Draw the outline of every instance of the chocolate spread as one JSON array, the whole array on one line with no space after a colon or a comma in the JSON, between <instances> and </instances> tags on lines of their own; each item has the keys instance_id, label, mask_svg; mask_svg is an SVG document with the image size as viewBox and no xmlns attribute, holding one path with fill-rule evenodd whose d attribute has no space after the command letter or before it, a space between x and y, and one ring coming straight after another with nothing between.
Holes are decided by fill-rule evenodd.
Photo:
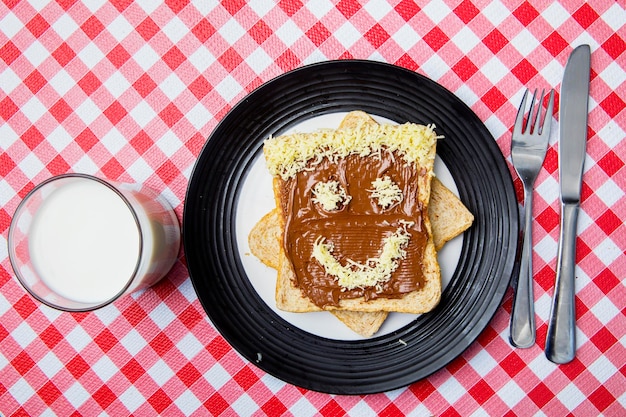
<instances>
[{"instance_id":1,"label":"chocolate spread","mask_svg":"<svg viewBox=\"0 0 626 417\"><path fill-rule=\"evenodd\" d=\"M428 239L422 216L422 206L418 200L418 176L425 174L416 169L415 164L405 164L400 156L385 152L380 155L360 156L352 155L334 162L325 158L312 169L300 171L296 176L286 180L279 179L283 215L286 220L283 245L295 272L295 284L313 303L322 308L326 306L337 306L340 300L363 297L367 300L378 298L399 298L423 285L422 261L424 249ZM398 268L393 272L390 279L377 288L371 287L347 290L339 285L335 277L326 274L324 268L312 256L313 246L318 238L322 237L335 246L333 254L342 265L346 265L348 259L363 264L369 259L379 256L385 240L406 222L413 222L412 226L404 226L411 236L404 259L400 259ZM336 211L325 211L319 203L313 202L312 188L319 182L338 181L351 198L346 205L341 205ZM372 182L385 176L389 177L402 189L403 199L384 209L371 196Z\"/></svg>"}]
</instances>

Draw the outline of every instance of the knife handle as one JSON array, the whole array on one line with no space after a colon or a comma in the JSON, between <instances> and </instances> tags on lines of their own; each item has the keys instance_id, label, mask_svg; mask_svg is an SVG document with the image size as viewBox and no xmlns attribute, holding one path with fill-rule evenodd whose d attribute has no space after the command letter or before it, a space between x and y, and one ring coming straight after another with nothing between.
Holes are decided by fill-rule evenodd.
<instances>
[{"instance_id":1,"label":"knife handle","mask_svg":"<svg viewBox=\"0 0 626 417\"><path fill-rule=\"evenodd\" d=\"M557 259L557 266L555 287L546 341L545 352L547 358L551 361L558 364L568 363L574 359L576 350L575 330L576 332L575 315L575 261L577 226L578 211L579 205L575 203L563 203L561 207L561 227Z\"/></svg>"}]
</instances>

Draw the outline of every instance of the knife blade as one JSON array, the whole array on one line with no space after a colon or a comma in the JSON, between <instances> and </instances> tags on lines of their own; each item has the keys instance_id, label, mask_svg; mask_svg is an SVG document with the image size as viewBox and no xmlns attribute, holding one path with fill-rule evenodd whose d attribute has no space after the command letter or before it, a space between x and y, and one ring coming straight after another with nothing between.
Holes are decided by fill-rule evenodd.
<instances>
[{"instance_id":1,"label":"knife blade","mask_svg":"<svg viewBox=\"0 0 626 417\"><path fill-rule=\"evenodd\" d=\"M580 204L582 179L586 152L588 109L590 74L590 45L579 45L571 54L567 62L561 86L559 120L560 127L559 140L559 173L561 206L559 243L557 255L557 266L555 286L546 340L545 353L549 360L557 364L568 363L574 359L576 351L575 330L575 260L578 212Z\"/></svg>"}]
</instances>

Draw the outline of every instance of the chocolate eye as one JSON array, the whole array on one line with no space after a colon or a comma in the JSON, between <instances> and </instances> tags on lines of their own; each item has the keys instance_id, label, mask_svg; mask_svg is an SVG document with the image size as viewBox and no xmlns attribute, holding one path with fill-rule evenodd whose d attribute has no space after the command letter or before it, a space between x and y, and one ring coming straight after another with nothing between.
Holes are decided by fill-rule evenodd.
<instances>
[{"instance_id":1,"label":"chocolate eye","mask_svg":"<svg viewBox=\"0 0 626 417\"><path fill-rule=\"evenodd\" d=\"M325 211L337 211L348 204L352 197L348 195L346 189L337 181L329 181L327 182L319 182L313 187L312 192L313 196L312 201L317 204L320 204Z\"/></svg>"},{"instance_id":2,"label":"chocolate eye","mask_svg":"<svg viewBox=\"0 0 626 417\"><path fill-rule=\"evenodd\" d=\"M389 176L385 176L382 178L378 178L371 183L372 189L367 191L370 193L370 197L377 200L377 204L384 209L386 209L403 200L403 196L402 191L396 182L393 182Z\"/></svg>"}]
</instances>

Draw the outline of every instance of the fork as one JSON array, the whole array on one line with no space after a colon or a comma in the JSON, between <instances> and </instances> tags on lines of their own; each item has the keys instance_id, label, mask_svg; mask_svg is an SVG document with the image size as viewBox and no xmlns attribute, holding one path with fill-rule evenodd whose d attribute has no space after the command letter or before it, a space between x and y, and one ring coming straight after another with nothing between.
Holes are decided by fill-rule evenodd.
<instances>
[{"instance_id":1,"label":"fork","mask_svg":"<svg viewBox=\"0 0 626 417\"><path fill-rule=\"evenodd\" d=\"M544 89L536 102L537 90L533 93L525 125L524 122L528 90L526 90L519 108L513 130L511 150L513 165L524 186L524 221L523 242L518 281L515 290L510 327L510 341L513 346L521 348L531 347L535 342L535 322L532 266L532 224L533 216L532 212L534 183L543 164L549 139L554 100L554 90L550 91L547 110L541 123L542 104L544 97Z\"/></svg>"}]
</instances>

